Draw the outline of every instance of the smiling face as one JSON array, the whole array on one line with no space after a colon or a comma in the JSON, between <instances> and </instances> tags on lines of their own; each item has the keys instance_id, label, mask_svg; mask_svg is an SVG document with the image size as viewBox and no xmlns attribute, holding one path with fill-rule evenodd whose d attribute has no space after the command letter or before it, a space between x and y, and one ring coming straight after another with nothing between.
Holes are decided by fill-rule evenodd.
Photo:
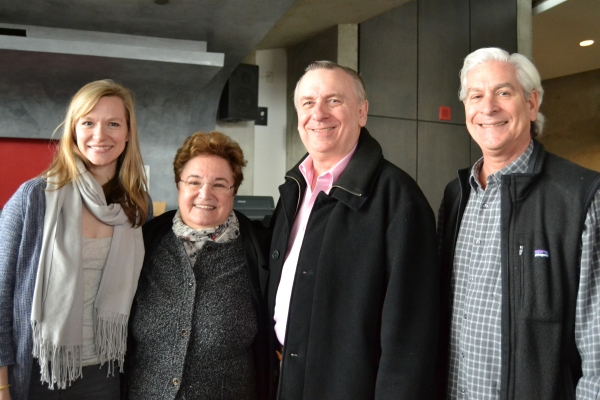
<instances>
[{"instance_id":1,"label":"smiling face","mask_svg":"<svg viewBox=\"0 0 600 400\"><path fill-rule=\"evenodd\" d=\"M195 229L204 229L216 227L226 221L233 208L235 189L231 188L228 193L218 193L208 184L204 184L201 189L188 189L182 181L178 183L178 204L182 220L185 224ZM185 181L194 180L214 184L221 184L228 187L234 185L233 173L227 161L219 156L200 155L189 160L185 165L180 176L180 180Z\"/></svg>"},{"instance_id":2,"label":"smiling face","mask_svg":"<svg viewBox=\"0 0 600 400\"><path fill-rule=\"evenodd\" d=\"M485 157L494 157L504 159L506 164L517 158L527 147L531 139L530 130L531 122L537 118L539 103L539 94L534 90L527 99L523 89L517 80L515 68L507 63L495 61L489 61L475 67L467 74L467 94L464 101L467 127L471 135L480 147Z\"/></svg>"},{"instance_id":3,"label":"smiling face","mask_svg":"<svg viewBox=\"0 0 600 400\"><path fill-rule=\"evenodd\" d=\"M124 104L120 97L113 96L101 98L93 109L86 115L80 118L75 125L75 129L77 146L82 155L91 163L90 171L99 183L103 184L112 178L115 174L118 157L122 154L126 146L129 131Z\"/></svg>"},{"instance_id":4,"label":"smiling face","mask_svg":"<svg viewBox=\"0 0 600 400\"><path fill-rule=\"evenodd\" d=\"M368 101L359 102L354 88L355 82L346 72L338 68L333 69L317 69L309 71L304 75L298 86L297 93L296 107L298 116L298 129L301 139L315 163L327 164L330 168L349 153L357 142L359 137L361 127L365 126L367 119Z\"/></svg>"}]
</instances>

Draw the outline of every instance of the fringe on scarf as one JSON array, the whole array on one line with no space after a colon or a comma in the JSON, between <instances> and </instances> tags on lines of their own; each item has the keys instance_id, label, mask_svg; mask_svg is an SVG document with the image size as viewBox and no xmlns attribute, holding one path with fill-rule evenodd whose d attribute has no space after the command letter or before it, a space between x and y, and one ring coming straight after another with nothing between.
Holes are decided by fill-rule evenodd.
<instances>
[{"instance_id":1,"label":"fringe on scarf","mask_svg":"<svg viewBox=\"0 0 600 400\"><path fill-rule=\"evenodd\" d=\"M54 384L60 389L65 389L73 381L82 376L82 370L81 359L82 345L66 346L57 346L43 339L39 325L36 321L32 321L33 339L33 357L37 358L41 369L41 382L49 383L49 389L54 389Z\"/></svg>"},{"instance_id":2,"label":"fringe on scarf","mask_svg":"<svg viewBox=\"0 0 600 400\"><path fill-rule=\"evenodd\" d=\"M128 327L128 315L119 314L96 309L95 329L94 340L101 367L106 362L108 365L108 375L114 375L114 360L118 362L120 372L123 372L124 357L126 352Z\"/></svg>"},{"instance_id":3,"label":"fringe on scarf","mask_svg":"<svg viewBox=\"0 0 600 400\"><path fill-rule=\"evenodd\" d=\"M82 377L82 345L58 346L45 340L42 336L39 323L32 321L33 339L33 357L38 359L41 370L41 382L49 383L49 389L54 389L54 384L60 389L65 389L73 381ZM124 357L126 353L128 316L109 312L96 310L94 342L101 367L106 362L108 366L108 375L114 375L114 362L118 361L119 371L123 373Z\"/></svg>"}]
</instances>

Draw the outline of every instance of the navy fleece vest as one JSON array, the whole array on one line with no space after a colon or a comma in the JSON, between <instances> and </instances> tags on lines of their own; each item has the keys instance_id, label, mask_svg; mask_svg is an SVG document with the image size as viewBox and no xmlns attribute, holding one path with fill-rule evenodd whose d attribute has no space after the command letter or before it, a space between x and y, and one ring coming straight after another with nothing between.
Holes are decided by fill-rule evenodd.
<instances>
[{"instance_id":1,"label":"navy fleece vest","mask_svg":"<svg viewBox=\"0 0 600 400\"><path fill-rule=\"evenodd\" d=\"M581 167L545 151L536 141L529 168L531 173L506 175L502 177L501 233L502 237L502 376L501 399L569 399L575 397L575 387L581 375L581 360L574 341L575 312L579 281L581 250L581 238L588 209L600 184L600 174ZM471 170L461 170L457 179L449 184L445 191L442 242L442 261L444 312L442 339L443 359L447 362L449 330L449 314L452 310L450 286L455 245L459 226L469 195L468 178Z\"/></svg>"}]
</instances>

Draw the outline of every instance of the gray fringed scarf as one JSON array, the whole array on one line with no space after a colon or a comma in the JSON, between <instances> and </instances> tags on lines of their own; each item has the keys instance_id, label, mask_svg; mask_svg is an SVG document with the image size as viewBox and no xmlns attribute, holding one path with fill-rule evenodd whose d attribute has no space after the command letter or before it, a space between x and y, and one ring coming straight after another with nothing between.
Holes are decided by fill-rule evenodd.
<instances>
[{"instance_id":1,"label":"gray fringed scarf","mask_svg":"<svg viewBox=\"0 0 600 400\"><path fill-rule=\"evenodd\" d=\"M37 358L41 367L41 380L62 389L82 375L81 356L83 341L83 310L84 306L82 256L82 209L84 205L98 220L113 227L113 238L94 305L95 345L101 365L108 361L109 373L114 373L114 363L116 359L122 373L126 344L128 318L143 261L144 251L142 232L140 228L133 229L120 204L107 205L101 186L85 168L82 162L78 161L79 176L76 181L56 190L53 179L49 177L45 194L46 205L41 253L34 292L31 319L33 334L33 356Z\"/></svg>"}]
</instances>

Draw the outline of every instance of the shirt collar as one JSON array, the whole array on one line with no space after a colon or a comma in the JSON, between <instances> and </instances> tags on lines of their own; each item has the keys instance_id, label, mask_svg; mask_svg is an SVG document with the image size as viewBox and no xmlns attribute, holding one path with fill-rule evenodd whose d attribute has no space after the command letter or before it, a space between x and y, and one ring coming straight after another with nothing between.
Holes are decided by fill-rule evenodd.
<instances>
[{"instance_id":1,"label":"shirt collar","mask_svg":"<svg viewBox=\"0 0 600 400\"><path fill-rule=\"evenodd\" d=\"M357 147L358 141L350 152L330 169L321 174L318 178L323 178L329 180L329 189L337 181L348 165ZM300 164L299 169L304 177L309 188L312 186L312 182L314 175L314 167L312 158L309 154L304 161Z\"/></svg>"},{"instance_id":2,"label":"shirt collar","mask_svg":"<svg viewBox=\"0 0 600 400\"><path fill-rule=\"evenodd\" d=\"M488 184L493 180L496 184L500 183L501 176L504 175L527 172L527 168L535 145L532 139L525 151L515 160L500 170L487 177ZM473 189L480 188L480 184L478 179L481 168L483 164L483 156L474 165L471 170L470 183Z\"/></svg>"}]
</instances>

